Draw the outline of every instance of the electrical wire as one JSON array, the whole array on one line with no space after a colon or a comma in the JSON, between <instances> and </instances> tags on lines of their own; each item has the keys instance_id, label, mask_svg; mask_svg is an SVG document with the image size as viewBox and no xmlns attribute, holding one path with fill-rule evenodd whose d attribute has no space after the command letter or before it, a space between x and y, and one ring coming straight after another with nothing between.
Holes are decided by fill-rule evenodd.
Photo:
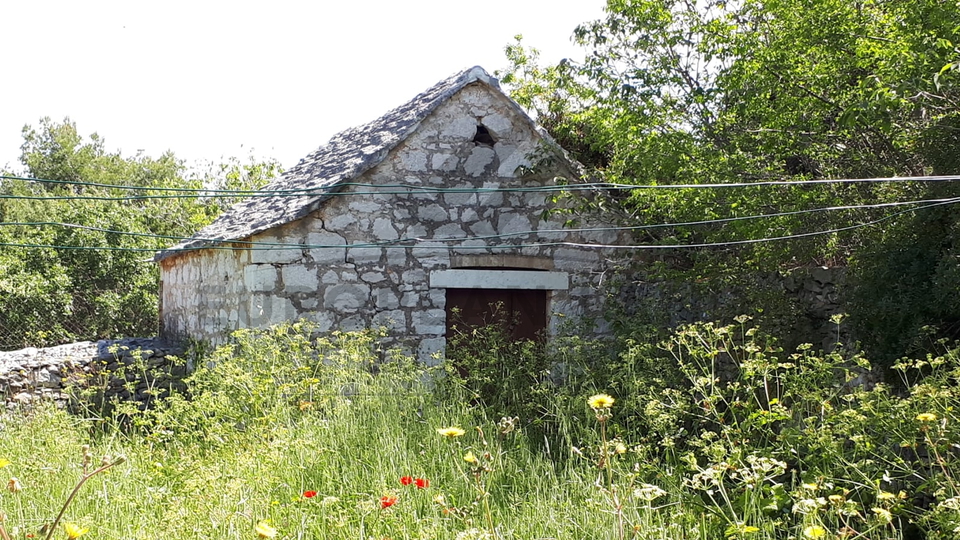
<instances>
[{"instance_id":1,"label":"electrical wire","mask_svg":"<svg viewBox=\"0 0 960 540\"><path fill-rule=\"evenodd\" d=\"M827 208L736 218L684 223L578 229L555 229L519 232L469 237L424 238L407 238L380 242L368 243L322 245L238 241L219 239L203 239L220 245L207 245L174 250L186 252L210 249L219 250L235 250L234 244L244 245L244 249L258 250L349 249L371 248L404 249L416 248L458 250L510 250L531 247L575 247L599 249L624 250L683 249L733 246L804 238L847 231L878 224L900 215L925 209L960 202L960 197L952 198ZM690 244L607 244L561 241L492 245L432 245L437 242L461 242L470 240L503 238L513 236L543 233L634 230L648 228L688 225L698 225L742 219L782 216L831 209L851 209L873 207L888 207L909 204L923 204L917 207L899 211L880 218L848 226L811 232L752 239ZM155 252L163 248L137 248L118 246L70 246L20 243L0 243L0 247L38 248L73 250L99 250L112 251ZM140 233L129 233L80 225L49 222L30 222L26 223L0 223L0 225L38 225L43 224L67 226L104 232L169 239L182 239L186 238ZM407 242L418 242L422 245L408 245Z\"/></svg>"},{"instance_id":2,"label":"electrical wire","mask_svg":"<svg viewBox=\"0 0 960 540\"><path fill-rule=\"evenodd\" d=\"M769 218L775 218L822 212L884 208L913 205L960 202L960 197L952 198L928 199L859 205L836 206L794 211L685 222L649 224L645 225L528 230L467 237L403 238L389 241L355 245L359 247L380 247L386 245L417 241L424 242L453 242L467 240L492 240L536 234L558 234L633 231L653 229L708 225ZM125 231L63 222L0 222L0 227L7 226L37 227L42 226L53 226L137 237L179 241L190 240L205 242L238 244L256 247L260 246L279 247L289 249L307 249L342 248L345 244L323 245L297 244L235 240L216 238L189 237Z\"/></svg>"},{"instance_id":3,"label":"electrical wire","mask_svg":"<svg viewBox=\"0 0 960 540\"><path fill-rule=\"evenodd\" d=\"M6 175L0 175L0 179L26 181L26 182L139 191L166 192L192 194L187 197L221 198L226 197L261 197L339 195L408 194L413 191L425 193L470 193L561 192L592 190L625 191L687 189L710 189L864 183L945 182L960 181L960 175L828 179L686 184L629 184L598 182L553 184L539 186L482 188L450 188L412 184L381 184L344 182L316 188L264 190L233 190L225 189L158 187L106 184L91 182L52 180ZM41 199L62 200L70 199L83 200L132 200L158 198L183 198L187 195L138 195L124 198L79 195L46 197L4 195L0 198L21 198L31 200ZM344 192L334 191L346 187L367 188L376 190ZM391 189L401 191L385 191Z\"/></svg>"}]
</instances>

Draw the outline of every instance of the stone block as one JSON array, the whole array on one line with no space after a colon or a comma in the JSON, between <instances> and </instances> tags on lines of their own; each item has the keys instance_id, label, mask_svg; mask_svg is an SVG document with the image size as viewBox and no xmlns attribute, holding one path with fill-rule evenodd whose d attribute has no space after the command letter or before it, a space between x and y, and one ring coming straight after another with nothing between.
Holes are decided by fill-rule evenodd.
<instances>
[{"instance_id":1,"label":"stone block","mask_svg":"<svg viewBox=\"0 0 960 540\"><path fill-rule=\"evenodd\" d=\"M437 228L434 232L434 237L438 239L453 238L461 238L466 237L466 232L456 223L450 223Z\"/></svg>"},{"instance_id":2,"label":"stone block","mask_svg":"<svg viewBox=\"0 0 960 540\"><path fill-rule=\"evenodd\" d=\"M442 195L445 204L456 207L473 205L477 204L477 194L472 192L450 192ZM468 185L466 186L458 186L465 190L473 188Z\"/></svg>"},{"instance_id":3,"label":"stone block","mask_svg":"<svg viewBox=\"0 0 960 540\"><path fill-rule=\"evenodd\" d=\"M329 287L324 294L324 308L334 310L343 313L352 313L366 306L370 303L370 286L363 284L342 284Z\"/></svg>"},{"instance_id":4,"label":"stone block","mask_svg":"<svg viewBox=\"0 0 960 540\"><path fill-rule=\"evenodd\" d=\"M482 117L481 122L488 130L494 138L499 140L512 134L513 130L513 126L508 117L501 114L495 113Z\"/></svg>"},{"instance_id":5,"label":"stone block","mask_svg":"<svg viewBox=\"0 0 960 540\"><path fill-rule=\"evenodd\" d=\"M440 134L443 139L456 143L468 141L472 140L476 134L477 128L477 123L475 118L467 116L461 116L452 119L442 126Z\"/></svg>"},{"instance_id":6,"label":"stone block","mask_svg":"<svg viewBox=\"0 0 960 540\"><path fill-rule=\"evenodd\" d=\"M432 156L431 161L432 169L446 172L455 171L459 165L460 161L458 156L454 154L444 153L437 153Z\"/></svg>"},{"instance_id":7,"label":"stone block","mask_svg":"<svg viewBox=\"0 0 960 540\"><path fill-rule=\"evenodd\" d=\"M446 331L445 322L445 311L442 309L427 309L429 310L417 311L412 314L413 326L416 333L420 335L444 335Z\"/></svg>"},{"instance_id":8,"label":"stone block","mask_svg":"<svg viewBox=\"0 0 960 540\"><path fill-rule=\"evenodd\" d=\"M277 285L277 268L269 264L252 264L243 268L243 276L244 286L247 291L256 292L273 291Z\"/></svg>"},{"instance_id":9,"label":"stone block","mask_svg":"<svg viewBox=\"0 0 960 540\"><path fill-rule=\"evenodd\" d=\"M391 219L383 218L378 218L374 220L373 227L373 235L378 240L395 240L399 238L399 235Z\"/></svg>"},{"instance_id":10,"label":"stone block","mask_svg":"<svg viewBox=\"0 0 960 540\"><path fill-rule=\"evenodd\" d=\"M422 221L441 222L445 222L449 220L449 214L446 209L438 204L432 204L430 205L424 206L417 209L417 216Z\"/></svg>"},{"instance_id":11,"label":"stone block","mask_svg":"<svg viewBox=\"0 0 960 540\"><path fill-rule=\"evenodd\" d=\"M343 319L336 325L336 329L345 332L352 332L365 330L370 326L369 321L362 315L357 314Z\"/></svg>"},{"instance_id":12,"label":"stone block","mask_svg":"<svg viewBox=\"0 0 960 540\"><path fill-rule=\"evenodd\" d=\"M402 310L393 310L376 313L373 322L375 326L387 328L389 331L394 332L402 331L407 327L406 318L406 313Z\"/></svg>"},{"instance_id":13,"label":"stone block","mask_svg":"<svg viewBox=\"0 0 960 540\"><path fill-rule=\"evenodd\" d=\"M289 265L281 268L281 275L284 291L291 294L300 293L307 293L316 291L319 286L319 280L315 269L309 269L302 265Z\"/></svg>"},{"instance_id":14,"label":"stone block","mask_svg":"<svg viewBox=\"0 0 960 540\"><path fill-rule=\"evenodd\" d=\"M316 312L309 314L307 318L317 324L317 332L327 332L332 330L335 322L334 314L322 311L320 312Z\"/></svg>"},{"instance_id":15,"label":"stone block","mask_svg":"<svg viewBox=\"0 0 960 540\"><path fill-rule=\"evenodd\" d=\"M296 262L302 259L303 254L301 245L296 239L288 238L278 238L271 236L263 236L259 237L253 237L253 241L258 243L273 244L280 244L276 245L250 246L250 262L254 264L283 264Z\"/></svg>"},{"instance_id":16,"label":"stone block","mask_svg":"<svg viewBox=\"0 0 960 540\"><path fill-rule=\"evenodd\" d=\"M427 170L427 154L422 151L408 151L400 153L400 158L403 169L412 172L422 172Z\"/></svg>"},{"instance_id":17,"label":"stone block","mask_svg":"<svg viewBox=\"0 0 960 540\"><path fill-rule=\"evenodd\" d=\"M599 262L599 253L587 249L559 248L554 253L555 268L559 270L583 271L595 268Z\"/></svg>"},{"instance_id":18,"label":"stone block","mask_svg":"<svg viewBox=\"0 0 960 540\"><path fill-rule=\"evenodd\" d=\"M367 215L375 213L382 209L382 205L371 200L357 197L353 197L348 206L351 211L361 214L365 214Z\"/></svg>"},{"instance_id":19,"label":"stone block","mask_svg":"<svg viewBox=\"0 0 960 540\"><path fill-rule=\"evenodd\" d=\"M360 265L365 264L371 264L378 263L380 260L384 250L378 247L357 247L357 248L348 248L346 260L349 262Z\"/></svg>"},{"instance_id":20,"label":"stone block","mask_svg":"<svg viewBox=\"0 0 960 540\"><path fill-rule=\"evenodd\" d=\"M496 156L495 151L491 148L483 146L476 146L471 151L464 165L464 172L468 175L475 177L479 177L487 172L487 168L493 163Z\"/></svg>"},{"instance_id":21,"label":"stone block","mask_svg":"<svg viewBox=\"0 0 960 540\"><path fill-rule=\"evenodd\" d=\"M373 284L382 282L386 280L387 278L383 272L366 272L360 275L360 280L364 282Z\"/></svg>"},{"instance_id":22,"label":"stone block","mask_svg":"<svg viewBox=\"0 0 960 540\"><path fill-rule=\"evenodd\" d=\"M408 248L404 247L389 247L385 248L386 256L386 261L389 266L401 267L406 266Z\"/></svg>"},{"instance_id":23,"label":"stone block","mask_svg":"<svg viewBox=\"0 0 960 540\"><path fill-rule=\"evenodd\" d=\"M400 302L396 292L387 288L379 288L374 291L376 309L377 308L383 310L393 310L400 306Z\"/></svg>"},{"instance_id":24,"label":"stone block","mask_svg":"<svg viewBox=\"0 0 960 540\"><path fill-rule=\"evenodd\" d=\"M499 218L497 224L497 231L501 234L510 234L515 235L518 233L529 233L532 229L531 219L526 215L518 213L503 213ZM521 238L525 235L518 235L514 238Z\"/></svg>"},{"instance_id":25,"label":"stone block","mask_svg":"<svg viewBox=\"0 0 960 540\"><path fill-rule=\"evenodd\" d=\"M326 221L326 228L330 230L341 231L345 230L350 226L357 222L357 218L353 215L349 213L342 213Z\"/></svg>"},{"instance_id":26,"label":"stone block","mask_svg":"<svg viewBox=\"0 0 960 540\"><path fill-rule=\"evenodd\" d=\"M445 347L446 343L445 338L441 337L429 338L421 340L417 350L417 359L424 364L428 366L435 366L442 362L444 358Z\"/></svg>"},{"instance_id":27,"label":"stone block","mask_svg":"<svg viewBox=\"0 0 960 540\"><path fill-rule=\"evenodd\" d=\"M477 194L478 200L478 204L482 206L497 207L502 206L504 198L503 192L497 191L482 191ZM501 186L492 183L484 183L483 188L486 189L495 189Z\"/></svg>"},{"instance_id":28,"label":"stone block","mask_svg":"<svg viewBox=\"0 0 960 540\"><path fill-rule=\"evenodd\" d=\"M346 249L345 247L346 241L343 236L338 234L324 231L308 233L306 240L308 245L313 246L309 249L309 253L314 262L320 265L330 265L343 263L345 260Z\"/></svg>"},{"instance_id":29,"label":"stone block","mask_svg":"<svg viewBox=\"0 0 960 540\"><path fill-rule=\"evenodd\" d=\"M249 326L254 327L264 327L292 320L297 316L296 311L292 303L287 299L273 295L261 294L255 294L250 297L248 304L248 316Z\"/></svg>"}]
</instances>

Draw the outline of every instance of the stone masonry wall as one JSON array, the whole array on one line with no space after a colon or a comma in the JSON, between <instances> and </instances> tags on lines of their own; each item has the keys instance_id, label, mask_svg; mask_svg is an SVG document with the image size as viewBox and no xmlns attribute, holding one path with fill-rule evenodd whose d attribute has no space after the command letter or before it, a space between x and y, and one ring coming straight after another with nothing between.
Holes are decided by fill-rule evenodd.
<instances>
[{"instance_id":1,"label":"stone masonry wall","mask_svg":"<svg viewBox=\"0 0 960 540\"><path fill-rule=\"evenodd\" d=\"M82 342L41 349L31 348L8 352L0 352L0 395L7 410L32 407L41 402L50 402L60 407L66 407L74 397L83 394L95 401L134 400L144 407L171 389L181 390L186 389L182 382L188 371L188 366L183 362L184 348L167 340L138 338L129 338L120 340L102 340L96 343Z\"/></svg>"},{"instance_id":2,"label":"stone masonry wall","mask_svg":"<svg viewBox=\"0 0 960 540\"><path fill-rule=\"evenodd\" d=\"M494 188L534 188L552 183L553 173L520 178L514 173L540 145L542 137L512 111L508 103L479 84L465 87L422 122L419 128L380 163L354 182L378 187L352 186L332 197L310 216L250 238L253 242L280 243L285 248L206 250L171 257L163 261L162 308L164 335L189 337L219 344L229 332L241 327L260 327L300 318L317 322L320 331L351 330L384 325L399 344L424 359L445 346L445 289L430 287L430 272L453 268L527 268L568 273L569 289L550 291L548 311L565 315L549 319L554 332L560 321L601 314L603 300L597 289L612 251L557 245L561 242L618 243L618 233L607 231L580 233L567 231L559 218L542 219L552 204L544 191L476 191ZM496 142L490 146L474 142L478 124L485 126ZM456 192L437 193L430 188L461 189Z\"/></svg>"}]
</instances>

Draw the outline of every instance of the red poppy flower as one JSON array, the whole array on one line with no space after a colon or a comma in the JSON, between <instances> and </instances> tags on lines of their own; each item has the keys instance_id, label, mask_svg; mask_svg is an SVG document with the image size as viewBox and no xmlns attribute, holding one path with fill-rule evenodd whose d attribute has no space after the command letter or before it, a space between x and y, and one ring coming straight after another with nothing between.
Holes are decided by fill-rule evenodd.
<instances>
[{"instance_id":1,"label":"red poppy flower","mask_svg":"<svg viewBox=\"0 0 960 540\"><path fill-rule=\"evenodd\" d=\"M397 497L393 496L385 496L380 497L380 503L381 509L385 509L393 505L398 501Z\"/></svg>"},{"instance_id":2,"label":"red poppy flower","mask_svg":"<svg viewBox=\"0 0 960 540\"><path fill-rule=\"evenodd\" d=\"M317 492L316 491L308 490L309 491L304 491L302 495L306 498L312 498L316 496Z\"/></svg>"},{"instance_id":3,"label":"red poppy flower","mask_svg":"<svg viewBox=\"0 0 960 540\"><path fill-rule=\"evenodd\" d=\"M417 478L415 481L416 487L419 489L423 489L429 487L430 483L428 479Z\"/></svg>"},{"instance_id":4,"label":"red poppy flower","mask_svg":"<svg viewBox=\"0 0 960 540\"><path fill-rule=\"evenodd\" d=\"M404 476L400 478L400 483L405 486L410 484L414 482L413 478L409 476Z\"/></svg>"}]
</instances>

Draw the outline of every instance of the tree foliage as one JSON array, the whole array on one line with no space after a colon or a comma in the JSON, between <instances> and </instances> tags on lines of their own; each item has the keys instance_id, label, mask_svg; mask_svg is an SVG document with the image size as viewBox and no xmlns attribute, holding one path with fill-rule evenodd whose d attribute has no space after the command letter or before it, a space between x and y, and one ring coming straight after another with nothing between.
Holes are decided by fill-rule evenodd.
<instances>
[{"instance_id":1,"label":"tree foliage","mask_svg":"<svg viewBox=\"0 0 960 540\"><path fill-rule=\"evenodd\" d=\"M149 188L204 188L251 189L263 186L279 170L276 162L241 162L235 158L200 172L192 171L170 151L155 159L139 153L129 157L107 150L103 139L95 134L85 139L69 119L57 123L46 118L36 127L24 127L21 161L24 167L21 176L43 181L5 179L0 187L0 328L3 349L48 345L83 339L156 334L158 297L157 268L151 260L154 251L175 243L177 238L189 236L211 221L234 200L205 197L157 198L168 193Z\"/></svg>"},{"instance_id":2,"label":"tree foliage","mask_svg":"<svg viewBox=\"0 0 960 540\"><path fill-rule=\"evenodd\" d=\"M534 112L555 138L597 176L611 182L648 185L753 183L772 181L955 174L960 171L956 146L960 139L960 61L960 4L935 0L900 2L880 0L608 0L605 18L578 26L573 37L588 53L582 63L564 61L554 66L539 66L535 52L519 42L506 48L512 67L501 75L516 99ZM957 221L946 211L863 208L867 205L958 196L956 185L900 182L670 190L638 190L615 201L628 224L674 223L792 212L802 213L695 226L664 227L639 239L657 244L726 242L838 230L794 240L686 251L668 255L686 278L738 280L745 271L771 271L811 264L853 264L860 288L852 292L860 326L876 334L894 330L880 306L905 305L917 315L904 331L915 333L924 322L949 325L960 322L956 288L942 281L958 273L951 237ZM923 300L945 293L935 321L921 315ZM898 272L898 288L874 287L893 266ZM816 212L807 210L852 205L856 209ZM906 263L907 259L928 261L925 265ZM903 255L905 247L924 254Z\"/></svg>"}]
</instances>

